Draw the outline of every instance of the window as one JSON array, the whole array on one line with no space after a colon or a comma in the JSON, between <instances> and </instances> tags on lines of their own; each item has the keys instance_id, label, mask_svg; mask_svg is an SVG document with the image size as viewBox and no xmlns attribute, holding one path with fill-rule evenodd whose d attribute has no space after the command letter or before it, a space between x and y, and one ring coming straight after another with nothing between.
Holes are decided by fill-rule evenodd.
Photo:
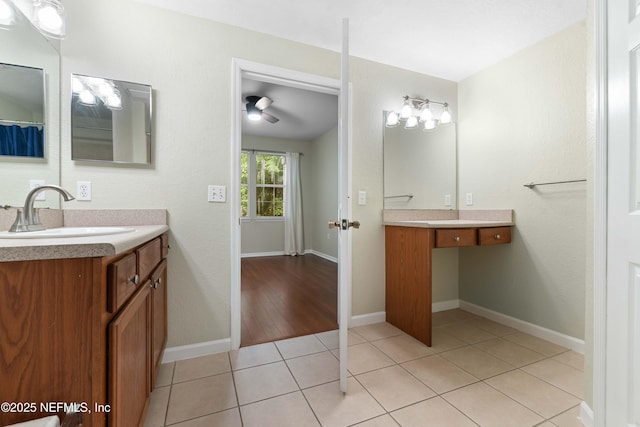
<instances>
[{"instance_id":1,"label":"window","mask_svg":"<svg viewBox=\"0 0 640 427\"><path fill-rule=\"evenodd\" d=\"M279 154L243 151L241 155L241 214L243 218L273 218L284 217L284 192L285 156Z\"/></svg>"}]
</instances>

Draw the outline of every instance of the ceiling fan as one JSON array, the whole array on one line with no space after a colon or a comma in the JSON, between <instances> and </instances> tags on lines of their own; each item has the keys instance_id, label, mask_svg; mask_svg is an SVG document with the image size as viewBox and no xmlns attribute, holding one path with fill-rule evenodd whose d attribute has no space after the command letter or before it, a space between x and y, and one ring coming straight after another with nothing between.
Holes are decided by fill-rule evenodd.
<instances>
[{"instance_id":1,"label":"ceiling fan","mask_svg":"<svg viewBox=\"0 0 640 427\"><path fill-rule=\"evenodd\" d=\"M273 100L265 96L262 97L258 96L248 96L245 98L247 102L246 107L247 115L248 119L254 121L259 121L261 118L270 123L277 123L279 119L263 111L267 108L273 103Z\"/></svg>"}]
</instances>

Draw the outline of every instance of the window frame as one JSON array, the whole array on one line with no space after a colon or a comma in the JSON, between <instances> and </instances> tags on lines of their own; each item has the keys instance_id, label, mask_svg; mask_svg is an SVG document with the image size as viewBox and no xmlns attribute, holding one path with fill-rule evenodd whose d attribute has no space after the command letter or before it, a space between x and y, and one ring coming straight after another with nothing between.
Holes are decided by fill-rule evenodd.
<instances>
[{"instance_id":1,"label":"window frame","mask_svg":"<svg viewBox=\"0 0 640 427\"><path fill-rule=\"evenodd\" d=\"M241 215L240 217L241 221L283 221L284 217L286 186L286 176L287 172L286 161L286 157L285 153L268 151L269 150L260 150L242 149L241 154L247 153L248 171L247 185L242 183L242 179L240 179L240 192L243 187L247 187L247 215L242 217L242 197L240 194L240 211ZM257 163L256 158L260 155L281 157L285 160L283 166L283 185L273 184L257 184ZM257 213L257 191L258 187L263 188L282 188L283 192L282 198L283 208L283 214L280 216L259 216Z\"/></svg>"}]
</instances>

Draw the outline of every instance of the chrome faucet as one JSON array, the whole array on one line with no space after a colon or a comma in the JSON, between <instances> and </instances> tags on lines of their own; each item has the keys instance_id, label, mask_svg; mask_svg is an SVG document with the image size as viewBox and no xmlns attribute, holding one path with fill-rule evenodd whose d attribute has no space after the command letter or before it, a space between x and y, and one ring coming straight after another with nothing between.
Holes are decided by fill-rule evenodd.
<instances>
[{"instance_id":1,"label":"chrome faucet","mask_svg":"<svg viewBox=\"0 0 640 427\"><path fill-rule=\"evenodd\" d=\"M41 223L37 212L34 207L34 204L37 194L45 190L54 190L60 193L63 197L65 201L70 201L75 199L69 192L58 186L54 185L42 185L32 190L27 194L23 210L18 212L15 222L9 230L11 232L15 232L38 231L46 229Z\"/></svg>"}]
</instances>

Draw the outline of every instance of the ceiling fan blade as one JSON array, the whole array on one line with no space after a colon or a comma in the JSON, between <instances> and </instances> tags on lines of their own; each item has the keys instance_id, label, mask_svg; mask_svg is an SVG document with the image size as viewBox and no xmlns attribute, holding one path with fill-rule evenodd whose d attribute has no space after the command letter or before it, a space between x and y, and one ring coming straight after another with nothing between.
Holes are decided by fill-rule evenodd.
<instances>
[{"instance_id":1,"label":"ceiling fan blade","mask_svg":"<svg viewBox=\"0 0 640 427\"><path fill-rule=\"evenodd\" d=\"M273 102L273 100L265 96L262 96L255 104L255 105L258 109L263 110L269 107Z\"/></svg>"},{"instance_id":2,"label":"ceiling fan blade","mask_svg":"<svg viewBox=\"0 0 640 427\"><path fill-rule=\"evenodd\" d=\"M266 121L273 124L278 122L279 120L279 119L267 113L263 112L262 113L261 117Z\"/></svg>"}]
</instances>

